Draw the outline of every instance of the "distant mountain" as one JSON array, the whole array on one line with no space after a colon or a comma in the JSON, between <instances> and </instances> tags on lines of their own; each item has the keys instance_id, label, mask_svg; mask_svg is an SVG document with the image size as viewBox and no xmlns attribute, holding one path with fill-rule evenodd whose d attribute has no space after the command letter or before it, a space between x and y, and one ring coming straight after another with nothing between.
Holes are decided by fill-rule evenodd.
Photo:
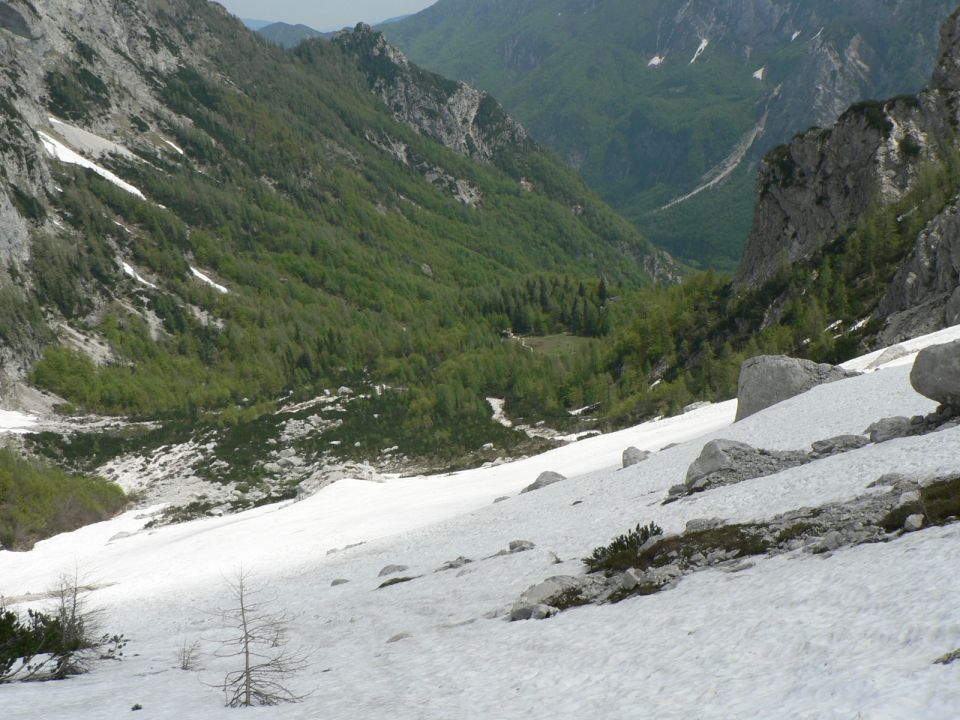
<instances>
[{"instance_id":1,"label":"distant mountain","mask_svg":"<svg viewBox=\"0 0 960 720\"><path fill-rule=\"evenodd\" d=\"M281 47L292 49L306 40L318 37L329 37L331 33L324 33L302 24L293 25L281 22L277 22L255 29L258 33L272 43Z\"/></svg>"},{"instance_id":2,"label":"distant mountain","mask_svg":"<svg viewBox=\"0 0 960 720\"><path fill-rule=\"evenodd\" d=\"M411 14L406 14L404 15L396 16L384 20L379 23L378 26L388 25L402 21L411 16Z\"/></svg>"},{"instance_id":3,"label":"distant mountain","mask_svg":"<svg viewBox=\"0 0 960 720\"><path fill-rule=\"evenodd\" d=\"M241 22L247 27L252 30L257 31L274 23L276 21L268 20L262 20L245 18L241 18Z\"/></svg>"},{"instance_id":4,"label":"distant mountain","mask_svg":"<svg viewBox=\"0 0 960 720\"><path fill-rule=\"evenodd\" d=\"M693 263L733 268L751 224L755 167L764 152L810 125L829 126L846 107L857 100L914 92L924 85L933 65L938 27L957 4L952 0L874 2L869 0L571 0L441 0L436 5L383 29L389 40L423 66L491 92L543 143L558 151L608 201L634 221L653 240Z\"/></svg>"}]
</instances>

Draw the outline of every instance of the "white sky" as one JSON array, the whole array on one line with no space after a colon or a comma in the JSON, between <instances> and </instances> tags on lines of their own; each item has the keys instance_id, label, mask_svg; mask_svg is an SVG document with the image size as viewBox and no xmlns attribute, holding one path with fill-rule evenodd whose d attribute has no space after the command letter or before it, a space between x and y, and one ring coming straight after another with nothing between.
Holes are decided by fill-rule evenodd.
<instances>
[{"instance_id":1,"label":"white sky","mask_svg":"<svg viewBox=\"0 0 960 720\"><path fill-rule=\"evenodd\" d=\"M414 13L433 4L435 0L317 0L311 2L304 0L217 0L235 15L245 18L287 22L293 24L301 23L322 31L352 26L361 21L373 24L389 18Z\"/></svg>"}]
</instances>

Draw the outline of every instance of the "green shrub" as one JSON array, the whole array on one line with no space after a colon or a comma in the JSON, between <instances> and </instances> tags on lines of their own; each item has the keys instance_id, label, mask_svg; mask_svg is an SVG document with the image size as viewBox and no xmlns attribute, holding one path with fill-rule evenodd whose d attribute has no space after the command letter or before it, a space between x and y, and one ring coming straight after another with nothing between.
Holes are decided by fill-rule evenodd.
<instances>
[{"instance_id":1,"label":"green shrub","mask_svg":"<svg viewBox=\"0 0 960 720\"><path fill-rule=\"evenodd\" d=\"M641 547L652 537L664 534L661 527L652 522L645 526L638 525L633 529L613 539L608 545L595 548L589 557L583 559L592 572L603 570L628 569L638 557Z\"/></svg>"},{"instance_id":2,"label":"green shrub","mask_svg":"<svg viewBox=\"0 0 960 720\"><path fill-rule=\"evenodd\" d=\"M127 501L125 494L118 486L103 479L70 475L54 467L28 461L17 456L10 449L0 449L0 545L10 549L26 549L38 540L108 518L124 507Z\"/></svg>"}]
</instances>

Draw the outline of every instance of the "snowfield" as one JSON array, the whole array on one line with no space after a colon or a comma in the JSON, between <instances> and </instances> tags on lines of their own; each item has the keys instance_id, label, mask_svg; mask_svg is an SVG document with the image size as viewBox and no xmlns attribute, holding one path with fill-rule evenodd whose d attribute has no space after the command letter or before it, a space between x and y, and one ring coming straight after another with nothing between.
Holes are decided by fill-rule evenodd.
<instances>
[{"instance_id":1,"label":"snowfield","mask_svg":"<svg viewBox=\"0 0 960 720\"><path fill-rule=\"evenodd\" d=\"M960 664L934 665L932 661L960 645L960 524L924 530L887 543L855 546L822 556L798 551L756 561L736 574L712 568L685 576L675 588L615 604L572 609L548 620L512 622L484 616L509 607L526 588L550 576L583 572L579 558L637 523L657 522L668 532L681 531L689 519L764 520L787 510L853 498L889 471L920 477L960 471L960 428L882 443L660 505L708 440L723 437L770 449L798 449L840 433L859 433L882 416L926 414L936 406L909 387L910 355L924 345L960 337L958 328L904 344L908 354L861 376L814 389L732 425L736 402L724 403L569 445L534 458L450 475L391 479L383 483L342 480L301 501L154 530L141 529L151 514L143 509L39 543L30 553L0 552L0 592L9 604L32 600L74 567L96 588L89 601L104 610L104 627L129 638L124 661L98 663L90 674L61 682L0 685L0 717L84 720L128 717L134 703L144 706L137 718L230 718L240 714L272 718L490 720L553 718L957 718L960 712ZM304 702L251 711L226 709L216 684L233 665L211 655L224 631L216 611L230 603L224 582L241 567L294 615L292 645L312 652L311 667L290 684L309 695ZM195 640L201 642L201 670L186 673L177 667L178 648ZM400 575L416 579L380 590L379 571L387 564L409 565ZM570 478L532 493L516 494L546 469ZM629 445L656 452L647 460L621 471L620 454ZM516 538L537 544L531 551L494 556ZM458 569L435 572L460 555L475 561ZM850 363L867 367L877 354Z\"/></svg>"}]
</instances>

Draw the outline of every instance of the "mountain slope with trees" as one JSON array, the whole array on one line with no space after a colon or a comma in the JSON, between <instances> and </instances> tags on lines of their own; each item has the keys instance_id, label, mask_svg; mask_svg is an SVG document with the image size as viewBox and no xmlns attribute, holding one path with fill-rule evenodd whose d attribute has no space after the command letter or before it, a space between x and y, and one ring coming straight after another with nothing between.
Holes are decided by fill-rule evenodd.
<instances>
[{"instance_id":1,"label":"mountain slope with trees","mask_svg":"<svg viewBox=\"0 0 960 720\"><path fill-rule=\"evenodd\" d=\"M752 220L753 176L763 153L810 125L828 127L854 101L917 91L929 77L937 47L936 31L955 5L948 0L884 3L781 0L714 1L539 0L519 4L492 0L442 0L430 8L382 30L417 63L495 94L529 129L534 138L559 152L604 198L675 255L700 266L734 269Z\"/></svg>"}]
</instances>

